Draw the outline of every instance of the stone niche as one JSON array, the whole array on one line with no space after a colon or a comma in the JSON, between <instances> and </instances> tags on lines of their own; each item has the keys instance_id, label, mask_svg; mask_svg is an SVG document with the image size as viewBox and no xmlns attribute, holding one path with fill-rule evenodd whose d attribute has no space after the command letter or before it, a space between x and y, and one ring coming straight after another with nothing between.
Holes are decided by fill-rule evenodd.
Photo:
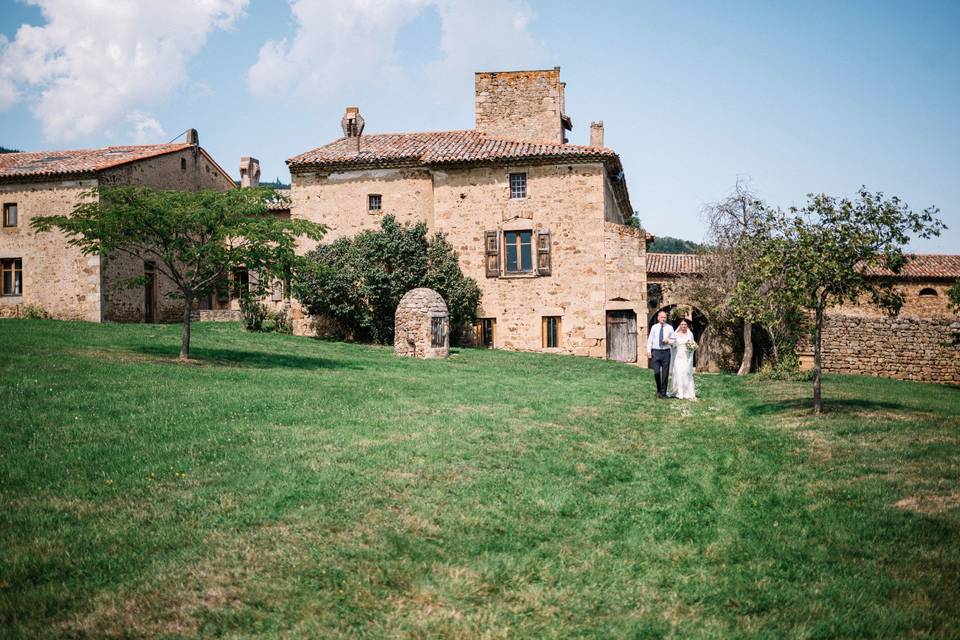
<instances>
[{"instance_id":1,"label":"stone niche","mask_svg":"<svg viewBox=\"0 0 960 640\"><path fill-rule=\"evenodd\" d=\"M416 288L406 293L400 301L395 314L395 338L394 347L396 355L424 358L446 358L449 353L449 317L447 307L442 297L434 290L427 288Z\"/></svg>"}]
</instances>

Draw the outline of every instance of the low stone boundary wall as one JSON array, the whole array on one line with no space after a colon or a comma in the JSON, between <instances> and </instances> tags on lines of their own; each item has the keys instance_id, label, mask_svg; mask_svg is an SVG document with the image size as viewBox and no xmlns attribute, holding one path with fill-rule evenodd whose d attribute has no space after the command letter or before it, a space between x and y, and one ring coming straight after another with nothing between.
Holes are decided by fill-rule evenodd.
<instances>
[{"instance_id":1,"label":"low stone boundary wall","mask_svg":"<svg viewBox=\"0 0 960 640\"><path fill-rule=\"evenodd\" d=\"M225 309L223 310L195 310L191 312L191 320L196 321L227 322L242 321L242 316L241 311Z\"/></svg>"},{"instance_id":2,"label":"low stone boundary wall","mask_svg":"<svg viewBox=\"0 0 960 640\"><path fill-rule=\"evenodd\" d=\"M824 372L858 374L937 383L960 384L960 347L952 345L952 333L960 330L960 318L882 317L878 318L828 314L825 321L822 340ZM802 362L812 367L812 348L807 344L802 353Z\"/></svg>"}]
</instances>

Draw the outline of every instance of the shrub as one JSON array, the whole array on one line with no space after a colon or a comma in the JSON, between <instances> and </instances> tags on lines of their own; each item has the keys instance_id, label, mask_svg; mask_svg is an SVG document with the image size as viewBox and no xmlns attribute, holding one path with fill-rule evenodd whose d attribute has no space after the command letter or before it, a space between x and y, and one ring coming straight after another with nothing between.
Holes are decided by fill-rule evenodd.
<instances>
[{"instance_id":1,"label":"shrub","mask_svg":"<svg viewBox=\"0 0 960 640\"><path fill-rule=\"evenodd\" d=\"M50 318L50 314L42 307L38 305L31 305L27 304L22 309L23 318L30 319L46 319Z\"/></svg>"},{"instance_id":2,"label":"shrub","mask_svg":"<svg viewBox=\"0 0 960 640\"><path fill-rule=\"evenodd\" d=\"M308 254L306 264L300 266L295 274L293 289L296 296L311 315L321 318L331 337L388 344L393 341L395 311L401 297L412 288L431 287L443 297L448 307L452 341L456 342L462 329L475 321L481 291L475 281L463 275L455 252L443 234L438 233L428 239L426 224L401 225L392 215L384 216L380 230L362 232L351 238L341 238L329 245L322 245Z\"/></svg>"},{"instance_id":3,"label":"shrub","mask_svg":"<svg viewBox=\"0 0 960 640\"><path fill-rule=\"evenodd\" d=\"M247 331L263 331L263 322L267 319L268 311L265 305L248 295L240 297L240 307L243 325Z\"/></svg>"},{"instance_id":4,"label":"shrub","mask_svg":"<svg viewBox=\"0 0 960 640\"><path fill-rule=\"evenodd\" d=\"M776 362L765 362L757 372L756 380L811 381L813 376L813 370L802 371L799 367L799 360L795 352L790 352Z\"/></svg>"}]
</instances>

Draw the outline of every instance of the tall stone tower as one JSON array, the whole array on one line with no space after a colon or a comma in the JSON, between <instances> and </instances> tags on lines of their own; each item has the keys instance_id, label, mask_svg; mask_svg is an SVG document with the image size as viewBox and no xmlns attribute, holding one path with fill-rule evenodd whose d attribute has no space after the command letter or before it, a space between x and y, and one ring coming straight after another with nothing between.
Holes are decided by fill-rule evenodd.
<instances>
[{"instance_id":1,"label":"tall stone tower","mask_svg":"<svg viewBox=\"0 0 960 640\"><path fill-rule=\"evenodd\" d=\"M524 141L558 144L566 143L565 131L572 129L572 122L564 112L564 84L559 80L560 67L549 70L479 72L475 74L475 107L476 129L492 136Z\"/></svg>"}]
</instances>

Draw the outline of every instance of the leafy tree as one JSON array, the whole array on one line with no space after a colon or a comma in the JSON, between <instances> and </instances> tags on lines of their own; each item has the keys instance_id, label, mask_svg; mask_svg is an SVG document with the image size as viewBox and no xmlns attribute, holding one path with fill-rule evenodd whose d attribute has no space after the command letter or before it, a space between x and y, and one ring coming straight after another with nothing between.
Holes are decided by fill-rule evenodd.
<instances>
[{"instance_id":1,"label":"leafy tree","mask_svg":"<svg viewBox=\"0 0 960 640\"><path fill-rule=\"evenodd\" d=\"M85 194L70 214L38 217L30 223L39 233L58 228L68 236L68 242L88 254L110 255L118 253L155 261L157 270L173 282L185 304L180 360L188 360L190 345L190 312L194 301L215 291L236 267L243 266L252 271L281 274L297 261L295 242L300 235L319 240L326 230L320 225L301 220L280 220L268 212L267 204L279 196L271 189L239 189L227 191L169 191L127 186L97 187ZM142 278L133 278L125 283L132 286L142 283Z\"/></svg>"},{"instance_id":2,"label":"leafy tree","mask_svg":"<svg viewBox=\"0 0 960 640\"><path fill-rule=\"evenodd\" d=\"M642 228L642 223L638 212L634 211L632 215L625 218L624 222L625 226L640 229Z\"/></svg>"},{"instance_id":3,"label":"leafy tree","mask_svg":"<svg viewBox=\"0 0 960 640\"><path fill-rule=\"evenodd\" d=\"M738 284L746 277L757 254L757 238L763 239L768 232L762 223L766 209L765 203L754 194L744 182L738 181L730 195L720 201L706 205L703 212L707 227L707 248L702 246L701 251L705 257L701 276L687 283L687 295L698 302L710 318L712 326L731 325L739 327L744 347L737 375L750 374L753 358L753 324L783 315L779 304L774 305L767 294L771 288L769 281L756 288L738 290Z\"/></svg>"},{"instance_id":4,"label":"leafy tree","mask_svg":"<svg viewBox=\"0 0 960 640\"><path fill-rule=\"evenodd\" d=\"M18 153L21 151L17 149L8 148L0 146L0 154L5 153Z\"/></svg>"},{"instance_id":5,"label":"leafy tree","mask_svg":"<svg viewBox=\"0 0 960 640\"><path fill-rule=\"evenodd\" d=\"M825 195L809 195L807 204L800 208L793 207L787 212L766 210L760 222L764 232L753 235L751 240L756 258L737 287L750 298L772 281L776 283L776 295L791 300L814 317L812 338L814 347L813 406L815 414L822 412L822 336L826 310L830 307L869 296L874 303L896 315L902 303L902 297L893 287L893 278L876 278L877 269L898 273L908 259L901 250L913 234L923 239L938 235L945 226L937 219L938 209L932 206L917 214L899 199L861 189L855 199L839 199Z\"/></svg>"},{"instance_id":6,"label":"leafy tree","mask_svg":"<svg viewBox=\"0 0 960 640\"><path fill-rule=\"evenodd\" d=\"M458 257L443 234L438 233L428 240L426 224L401 225L392 215L386 215L379 230L362 232L351 238L341 238L328 245L322 245L307 255L308 260L295 276L294 293L309 313L332 323L331 332L339 337L387 344L393 341L395 311L401 297L412 288L431 287L446 300L453 334L474 321L480 292L476 282L464 276L459 266Z\"/></svg>"},{"instance_id":7,"label":"leafy tree","mask_svg":"<svg viewBox=\"0 0 960 640\"><path fill-rule=\"evenodd\" d=\"M705 249L704 245L691 241L668 236L657 236L647 249L648 252L657 253L679 254L686 253L697 253Z\"/></svg>"}]
</instances>

